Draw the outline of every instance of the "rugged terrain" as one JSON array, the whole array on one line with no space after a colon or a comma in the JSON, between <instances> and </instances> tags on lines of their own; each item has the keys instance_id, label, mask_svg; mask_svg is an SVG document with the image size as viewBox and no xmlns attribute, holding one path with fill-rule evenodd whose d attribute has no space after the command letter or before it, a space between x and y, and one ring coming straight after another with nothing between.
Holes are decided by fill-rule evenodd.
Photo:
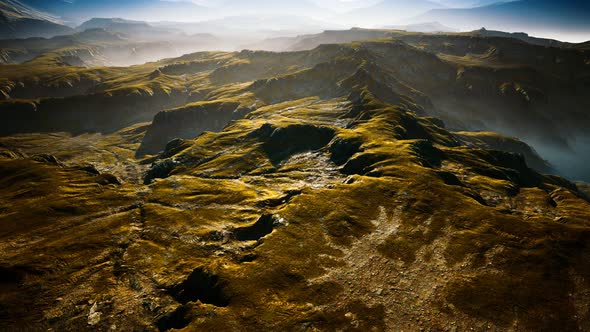
<instances>
[{"instance_id":1,"label":"rugged terrain","mask_svg":"<svg viewBox=\"0 0 590 332\"><path fill-rule=\"evenodd\" d=\"M188 35L175 30L154 27L144 22L127 21L116 19L90 20L72 33L48 38L34 38L8 39L0 40L0 64L22 64L38 58L44 59L61 58L66 65L82 67L115 66L128 66L177 56L202 50L223 48L225 41L209 34L196 34Z\"/></svg>"},{"instance_id":2,"label":"rugged terrain","mask_svg":"<svg viewBox=\"0 0 590 332\"><path fill-rule=\"evenodd\" d=\"M339 83L361 68L388 89L392 87L412 99L424 109L424 114L442 119L451 130L492 131L519 138L531 145L564 174L578 180L590 181L584 166L587 161L576 157L590 154L584 143L590 139L587 129L590 124L589 109L590 52L581 44L535 45L513 38L481 36L481 30L473 33L426 34L389 30L352 29L299 37L290 41L292 53L244 52L224 53L199 53L126 68L104 68L91 66L109 61L108 50L112 43L104 41L109 47L90 47L89 36L102 40L116 40L122 36L103 30L90 30L66 40L77 45L44 52L25 63L0 67L0 89L4 98L9 100L0 104L4 118L15 119L12 123L1 121L0 132L7 134L20 132L57 131L117 130L137 122L150 121L158 111L180 107L192 102L212 102L229 90L252 92L252 88L243 90L235 83L248 84L260 79L275 77L281 82L303 85L320 72L329 81L324 92L333 96L344 94ZM141 54L140 47L132 45L123 47ZM563 153L567 154L568 165L559 165ZM328 43L351 43L343 46L318 46ZM297 87L298 95L311 96L303 88ZM64 117L76 120L73 128L69 127L73 122L60 121ZM251 102L269 103L262 98L254 98ZM89 109L83 112L78 111L80 103ZM107 105L108 116L103 115L103 105ZM375 39L361 44L352 41Z\"/></svg>"},{"instance_id":3,"label":"rugged terrain","mask_svg":"<svg viewBox=\"0 0 590 332\"><path fill-rule=\"evenodd\" d=\"M495 128L517 137L520 129L566 146L570 136L587 128L588 52L578 48L534 46L515 39L464 34L429 35L397 32L367 41L321 46L296 52L203 52L138 66L85 68L67 63L62 59L38 57L27 63L1 66L2 88L0 154L0 323L9 329L96 330L294 330L573 331L590 329L590 205L587 185L549 174L559 172L520 139L490 131Z\"/></svg>"}]
</instances>

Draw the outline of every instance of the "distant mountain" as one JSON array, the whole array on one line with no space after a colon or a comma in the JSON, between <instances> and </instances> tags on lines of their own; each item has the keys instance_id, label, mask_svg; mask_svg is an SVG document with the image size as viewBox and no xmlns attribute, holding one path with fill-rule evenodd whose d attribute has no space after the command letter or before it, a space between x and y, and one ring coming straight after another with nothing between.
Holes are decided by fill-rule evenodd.
<instances>
[{"instance_id":1,"label":"distant mountain","mask_svg":"<svg viewBox=\"0 0 590 332\"><path fill-rule=\"evenodd\" d=\"M155 27L144 21L129 20L118 18L94 18L81 24L77 29L79 31L83 31L91 29L103 29L110 32L117 33L121 33L129 36L138 37L145 39L154 39L171 37L181 31L165 28Z\"/></svg>"},{"instance_id":2,"label":"distant mountain","mask_svg":"<svg viewBox=\"0 0 590 332\"><path fill-rule=\"evenodd\" d=\"M389 29L402 30L410 32L434 33L439 32L458 32L458 30L441 24L438 22L426 22L424 23L420 23L404 25L399 25L385 26L385 28Z\"/></svg>"},{"instance_id":3,"label":"distant mountain","mask_svg":"<svg viewBox=\"0 0 590 332\"><path fill-rule=\"evenodd\" d=\"M123 17L127 19L144 20L175 20L180 21L204 18L209 12L207 8L188 1L139 0L104 0L100 1L88 0L22 0L26 3L31 6L61 17L65 20L74 24L78 24L95 17Z\"/></svg>"},{"instance_id":4,"label":"distant mountain","mask_svg":"<svg viewBox=\"0 0 590 332\"><path fill-rule=\"evenodd\" d=\"M567 0L563 1L543 0L523 0L468 9L436 9L416 18L416 20L435 20L445 24L454 24L463 29L474 29L482 26L493 29L500 29L506 31L525 31L529 33L557 36L564 34L575 34L582 38L590 32L590 3L586 0Z\"/></svg>"},{"instance_id":5,"label":"distant mountain","mask_svg":"<svg viewBox=\"0 0 590 332\"><path fill-rule=\"evenodd\" d=\"M286 37L270 38L254 44L244 45L244 48L249 49L275 51L297 51L310 50L315 48L322 44L329 44L346 43L356 41L387 38L393 36L390 30L377 30L357 28L353 28L349 30L327 30L317 34L309 34L292 37Z\"/></svg>"},{"instance_id":6,"label":"distant mountain","mask_svg":"<svg viewBox=\"0 0 590 332\"><path fill-rule=\"evenodd\" d=\"M441 4L432 1L422 0L409 1L401 0L384 0L370 7L357 9L338 16L335 19L344 23L360 26L373 27L394 24L400 21L423 13L436 8L444 8Z\"/></svg>"},{"instance_id":7,"label":"distant mountain","mask_svg":"<svg viewBox=\"0 0 590 332\"><path fill-rule=\"evenodd\" d=\"M87 21L82 24L77 28L78 30L97 29L106 29L120 27L138 27L147 28L151 26L146 22L142 21L128 20L120 18L94 18Z\"/></svg>"},{"instance_id":8,"label":"distant mountain","mask_svg":"<svg viewBox=\"0 0 590 332\"><path fill-rule=\"evenodd\" d=\"M486 6L494 4L504 3L509 2L515 0L440 0L436 1L446 6L456 8L468 8Z\"/></svg>"},{"instance_id":9,"label":"distant mountain","mask_svg":"<svg viewBox=\"0 0 590 332\"><path fill-rule=\"evenodd\" d=\"M43 52L64 48L70 48L77 45L84 44L112 43L127 42L127 38L125 36L107 31L103 29L90 29L85 31L66 35L57 36L50 38L31 38L23 39L1 40L0 43L0 49L21 49L30 52L42 53Z\"/></svg>"},{"instance_id":10,"label":"distant mountain","mask_svg":"<svg viewBox=\"0 0 590 332\"><path fill-rule=\"evenodd\" d=\"M302 16L276 15L261 15L263 16L244 14L239 16L232 16L199 22L163 22L153 23L154 26L164 28L181 30L187 33L211 33L217 35L235 35L237 31L242 36L252 36L265 38L274 37L285 37L292 36L304 33L316 33L328 28L337 28L332 24Z\"/></svg>"},{"instance_id":11,"label":"distant mountain","mask_svg":"<svg viewBox=\"0 0 590 332\"><path fill-rule=\"evenodd\" d=\"M308 0L288 1L264 0L252 0L248 1L240 0L226 0L218 10L222 11L221 16L240 15L248 14L251 15L274 14L279 13L283 15L289 14L290 15L316 17L326 17L330 16L330 11L325 8L320 7L313 2Z\"/></svg>"},{"instance_id":12,"label":"distant mountain","mask_svg":"<svg viewBox=\"0 0 590 332\"><path fill-rule=\"evenodd\" d=\"M3 0L0 4L0 39L38 37L51 37L56 35L72 33L72 29L61 24L57 18L51 15L35 9L17 0Z\"/></svg>"},{"instance_id":13,"label":"distant mountain","mask_svg":"<svg viewBox=\"0 0 590 332\"><path fill-rule=\"evenodd\" d=\"M560 41L552 39L542 38L538 38L530 36L526 33L518 32L520 33L511 33L500 31L492 30L488 30L483 28L472 32L474 34L485 37L496 37L513 38L521 40L526 42L530 44L543 46L556 47L580 47L579 44L573 44Z\"/></svg>"}]
</instances>

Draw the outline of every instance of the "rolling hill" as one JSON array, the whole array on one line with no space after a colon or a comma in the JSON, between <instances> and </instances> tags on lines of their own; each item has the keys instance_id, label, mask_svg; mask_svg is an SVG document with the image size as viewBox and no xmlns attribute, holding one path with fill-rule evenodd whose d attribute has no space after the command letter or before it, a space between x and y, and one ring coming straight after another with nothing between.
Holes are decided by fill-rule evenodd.
<instances>
[{"instance_id":1,"label":"rolling hill","mask_svg":"<svg viewBox=\"0 0 590 332\"><path fill-rule=\"evenodd\" d=\"M83 23L76 28L77 31L84 31L90 29L103 29L110 32L124 34L137 40L153 40L163 41L178 38L182 31L169 28L157 27L144 21L137 21L118 18L93 18Z\"/></svg>"},{"instance_id":2,"label":"rolling hill","mask_svg":"<svg viewBox=\"0 0 590 332\"><path fill-rule=\"evenodd\" d=\"M0 0L0 331L292 331L549 332L590 331L590 41L578 43L590 30L590 1L400 0ZM462 33L448 27L473 26ZM550 39L568 35L571 42ZM349 28L353 24L379 28Z\"/></svg>"},{"instance_id":3,"label":"rolling hill","mask_svg":"<svg viewBox=\"0 0 590 332\"><path fill-rule=\"evenodd\" d=\"M550 47L529 44L515 38L487 37L476 34L426 34L387 30L372 30L354 29L347 31L333 31L293 39L293 49L321 54L322 43L352 42L365 39L381 39L384 45L397 41L408 45L417 51L416 59L391 62L375 46L368 56L369 64L377 64L372 70L390 72L397 86L409 88L415 98L421 101L426 113L444 120L450 128L457 130L498 131L524 140L541 150L546 147L570 151L572 156L586 155L575 142L584 139L588 119L583 110L589 105L582 96L587 93L589 72L587 53L572 45L565 47ZM5 95L15 99L21 99L76 95L83 91L92 91L98 99L113 95L112 89L123 91L141 99L161 98L154 106L164 104L179 107L178 100L200 98L209 93L202 89L193 92L165 70L160 73L156 70L159 64L147 65L128 80L113 80L113 86L103 83L111 80L92 70L74 68L52 67L54 63L62 63L71 53L58 53L54 52L25 64L8 66L0 71L5 78L2 84ZM251 56L245 51L233 61L235 65L217 68L210 78L211 82L244 82L255 79L261 73L281 73L284 67L301 70L301 64L295 63L281 65L279 56L267 58L256 52ZM24 123L3 128L8 132L40 130L39 124L50 124L45 120L34 120L38 113L23 117ZM54 101L41 99L33 109L61 109L65 112L83 97L77 97L71 100ZM88 119L88 130L117 130L115 123L104 125L98 120L94 123ZM576 165L578 171L569 174L578 179L585 178L582 159L575 157L568 167ZM212 62L194 63L198 71L211 68ZM563 160L549 150L542 155L551 161ZM435 72L437 79L428 79L414 73ZM59 128L61 122L57 121L55 130L71 130L76 128ZM125 111L116 116L136 118ZM65 63L77 63L70 56ZM142 120L147 122L152 114L148 113ZM181 66L171 72L183 71ZM564 110L556 114L555 109Z\"/></svg>"},{"instance_id":4,"label":"rolling hill","mask_svg":"<svg viewBox=\"0 0 590 332\"><path fill-rule=\"evenodd\" d=\"M588 330L590 314L585 305L590 302L590 201L588 187L551 174L557 171L519 137L534 133L556 142L576 133L587 133L588 54L577 49L532 45L516 39L465 34L426 34L378 30L385 38L319 46L298 52L201 52L130 67L81 68L41 57L25 64L0 66L1 89L4 100L0 104L0 325L8 330L68 330L323 331L480 330L567 331ZM491 130L512 131L517 135L500 134Z\"/></svg>"}]
</instances>

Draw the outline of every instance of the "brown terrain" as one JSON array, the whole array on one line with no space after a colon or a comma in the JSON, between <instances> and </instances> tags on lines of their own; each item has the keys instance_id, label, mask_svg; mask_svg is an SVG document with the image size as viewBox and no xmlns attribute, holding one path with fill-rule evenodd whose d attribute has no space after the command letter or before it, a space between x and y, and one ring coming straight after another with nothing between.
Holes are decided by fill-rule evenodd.
<instances>
[{"instance_id":1,"label":"brown terrain","mask_svg":"<svg viewBox=\"0 0 590 332\"><path fill-rule=\"evenodd\" d=\"M532 45L517 39L466 34L418 34L379 30L376 39L317 45L290 52L203 52L130 67L84 67L68 63L60 52L41 55L23 64L0 65L0 89L5 100L0 103L0 323L6 330L195 331L385 331L590 331L590 186L568 180L523 140L530 137L562 146L589 126L590 54L581 47Z\"/></svg>"}]
</instances>

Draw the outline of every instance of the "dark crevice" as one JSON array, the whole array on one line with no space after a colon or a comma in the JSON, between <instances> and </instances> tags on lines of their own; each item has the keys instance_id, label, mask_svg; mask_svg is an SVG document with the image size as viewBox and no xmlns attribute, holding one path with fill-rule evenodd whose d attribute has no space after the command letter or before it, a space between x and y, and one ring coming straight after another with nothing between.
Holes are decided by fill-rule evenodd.
<instances>
[{"instance_id":1,"label":"dark crevice","mask_svg":"<svg viewBox=\"0 0 590 332\"><path fill-rule=\"evenodd\" d=\"M230 297L224 292L224 284L217 275L209 273L202 268L196 268L184 282L172 288L169 292L175 300L183 304L191 302L199 301L205 304L210 304L219 307L224 307L228 306L230 302Z\"/></svg>"},{"instance_id":2,"label":"dark crevice","mask_svg":"<svg viewBox=\"0 0 590 332\"><path fill-rule=\"evenodd\" d=\"M300 190L291 190L286 192L286 194L278 198L269 199L262 201L256 205L260 207L277 207L288 203L296 196L300 195L303 192Z\"/></svg>"},{"instance_id":3,"label":"dark crevice","mask_svg":"<svg viewBox=\"0 0 590 332\"><path fill-rule=\"evenodd\" d=\"M272 232L274 228L278 223L274 216L270 214L265 214L258 219L253 225L237 228L233 232L234 238L239 241L253 241L258 240Z\"/></svg>"},{"instance_id":4,"label":"dark crevice","mask_svg":"<svg viewBox=\"0 0 590 332\"><path fill-rule=\"evenodd\" d=\"M255 261L258 257L256 254L252 253L248 253L240 257L238 260L239 263L247 263Z\"/></svg>"},{"instance_id":5,"label":"dark crevice","mask_svg":"<svg viewBox=\"0 0 590 332\"><path fill-rule=\"evenodd\" d=\"M25 272L16 268L10 267L0 266L0 285L3 284L20 284L23 280L25 276Z\"/></svg>"},{"instance_id":6,"label":"dark crevice","mask_svg":"<svg viewBox=\"0 0 590 332\"><path fill-rule=\"evenodd\" d=\"M179 164L176 160L172 159L166 159L164 160L160 160L153 163L151 167L148 171L144 178L144 184L147 185L151 184L154 179L158 179L165 178L169 177L172 172Z\"/></svg>"},{"instance_id":7,"label":"dark crevice","mask_svg":"<svg viewBox=\"0 0 590 332\"><path fill-rule=\"evenodd\" d=\"M326 146L333 138L335 134L334 129L327 127L310 125L296 124L290 125L286 127L276 127L267 123L251 133L249 136L263 142L262 146L271 161L274 165L279 165L282 161L287 159L292 155L308 151L313 151L318 150Z\"/></svg>"},{"instance_id":8,"label":"dark crevice","mask_svg":"<svg viewBox=\"0 0 590 332\"><path fill-rule=\"evenodd\" d=\"M446 185L455 186L465 187L465 185L458 179L456 175L450 172L444 171L439 171L437 172L436 172L438 176Z\"/></svg>"},{"instance_id":9,"label":"dark crevice","mask_svg":"<svg viewBox=\"0 0 590 332\"><path fill-rule=\"evenodd\" d=\"M342 165L348 161L352 156L359 152L361 147L363 143L361 139L348 139L336 138L330 145L330 157L333 162L338 165Z\"/></svg>"},{"instance_id":10,"label":"dark crevice","mask_svg":"<svg viewBox=\"0 0 590 332\"><path fill-rule=\"evenodd\" d=\"M175 310L169 313L157 321L157 326L160 331L167 331L171 329L181 329L187 327L190 323L192 321L190 315L190 308L184 305L179 307Z\"/></svg>"}]
</instances>

